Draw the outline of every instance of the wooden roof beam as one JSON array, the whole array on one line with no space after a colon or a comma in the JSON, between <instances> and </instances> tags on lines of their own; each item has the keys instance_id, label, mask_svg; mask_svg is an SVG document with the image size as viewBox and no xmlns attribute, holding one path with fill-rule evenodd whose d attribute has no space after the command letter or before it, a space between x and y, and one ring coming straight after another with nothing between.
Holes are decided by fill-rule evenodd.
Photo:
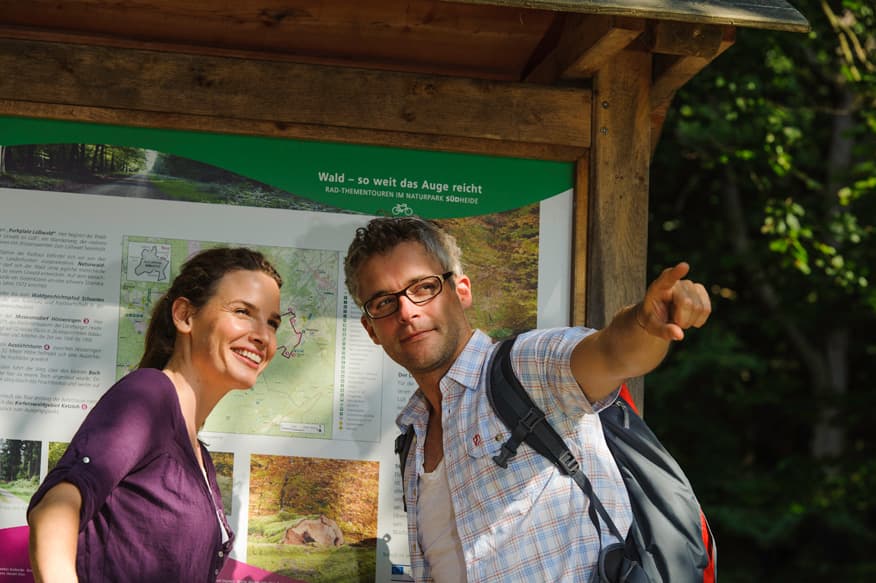
<instances>
[{"instance_id":1,"label":"wooden roof beam","mask_svg":"<svg viewBox=\"0 0 876 583\"><path fill-rule=\"evenodd\" d=\"M160 50L278 60L509 80L518 80L520 68L554 19L554 13L516 7L470 5L422 0L371 0L367 2L296 0L238 0L233 2L161 0L136 1L114 0L48 0L0 1L0 25L7 29L2 34L30 35L30 40L48 40Z\"/></svg>"},{"instance_id":2,"label":"wooden roof beam","mask_svg":"<svg viewBox=\"0 0 876 583\"><path fill-rule=\"evenodd\" d=\"M658 141L666 115L677 90L689 81L715 59L734 44L736 31L735 27L676 23L659 23L652 38L655 53L664 53L654 55L653 76L650 98L652 127L651 132L651 142L652 154Z\"/></svg>"},{"instance_id":3,"label":"wooden roof beam","mask_svg":"<svg viewBox=\"0 0 876 583\"><path fill-rule=\"evenodd\" d=\"M241 133L251 124L251 133L400 146L425 147L444 150L556 159L577 159L590 145L590 94L589 90L303 64L33 41L0 39L0 114L20 115L27 110L38 116L60 119L102 118L109 123L125 124L139 121L145 126Z\"/></svg>"},{"instance_id":4,"label":"wooden roof beam","mask_svg":"<svg viewBox=\"0 0 876 583\"><path fill-rule=\"evenodd\" d=\"M645 31L645 20L616 16L567 14L564 19L561 32L555 47L526 74L525 80L532 83L551 84L559 80L577 80L589 78L607 62L618 54Z\"/></svg>"},{"instance_id":5,"label":"wooden roof beam","mask_svg":"<svg viewBox=\"0 0 876 583\"><path fill-rule=\"evenodd\" d=\"M661 20L683 22L693 22L733 26L745 28L755 28L801 32L807 32L811 29L807 19L786 0L572 0L441 0L445 2L492 5L556 11L563 12L626 16L650 20Z\"/></svg>"},{"instance_id":6,"label":"wooden roof beam","mask_svg":"<svg viewBox=\"0 0 876 583\"><path fill-rule=\"evenodd\" d=\"M694 56L712 59L722 50L722 43L726 29L733 28L697 23L685 23L666 21L655 21L650 28L648 38L649 50L654 53L684 56Z\"/></svg>"}]
</instances>

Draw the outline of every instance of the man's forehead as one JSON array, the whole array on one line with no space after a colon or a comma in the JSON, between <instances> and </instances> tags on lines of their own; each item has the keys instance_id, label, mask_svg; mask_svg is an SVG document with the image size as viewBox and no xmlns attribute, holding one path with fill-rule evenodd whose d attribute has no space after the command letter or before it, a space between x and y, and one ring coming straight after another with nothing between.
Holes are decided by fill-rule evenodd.
<instances>
[{"instance_id":1,"label":"man's forehead","mask_svg":"<svg viewBox=\"0 0 876 583\"><path fill-rule=\"evenodd\" d=\"M377 293L398 290L423 277L438 274L442 269L439 261L428 253L423 245L417 242L405 242L398 245L386 253L372 256L361 267L359 271L359 279L364 298Z\"/></svg>"}]
</instances>

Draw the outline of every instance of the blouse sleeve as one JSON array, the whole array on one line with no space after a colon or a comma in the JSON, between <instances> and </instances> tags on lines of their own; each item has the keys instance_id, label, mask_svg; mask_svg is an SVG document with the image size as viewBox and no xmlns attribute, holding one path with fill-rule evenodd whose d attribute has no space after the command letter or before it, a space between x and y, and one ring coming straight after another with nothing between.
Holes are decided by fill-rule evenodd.
<instances>
[{"instance_id":1,"label":"blouse sleeve","mask_svg":"<svg viewBox=\"0 0 876 583\"><path fill-rule=\"evenodd\" d=\"M161 450L161 442L173 437L174 407L178 410L178 400L171 381L161 371L154 369L140 369L124 377L104 394L80 426L58 464L50 471L30 502L28 512L38 503L49 489L62 482L72 483L79 489L82 499L80 518L80 530L94 517L113 490L125 477L147 462Z\"/></svg>"}]
</instances>

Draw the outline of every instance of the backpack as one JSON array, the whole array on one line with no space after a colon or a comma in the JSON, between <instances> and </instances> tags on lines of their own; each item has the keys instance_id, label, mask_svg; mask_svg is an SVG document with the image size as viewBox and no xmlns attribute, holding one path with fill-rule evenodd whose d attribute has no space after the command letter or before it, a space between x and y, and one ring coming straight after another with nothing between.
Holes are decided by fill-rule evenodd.
<instances>
[{"instance_id":1,"label":"backpack","mask_svg":"<svg viewBox=\"0 0 876 583\"><path fill-rule=\"evenodd\" d=\"M588 514L601 537L603 525L617 541L601 548L594 576L597 583L713 583L717 580L715 543L709 526L685 474L638 414L625 384L618 399L599 413L607 445L615 459L627 489L632 507L633 521L626 538L619 532L571 452L520 383L512 369L510 353L514 338L501 342L493 357L486 385L489 400L497 415L512 433L493 460L504 469L523 442L550 460L563 474L571 477L590 499ZM395 449L399 456L403 482L405 464L414 434L411 428L396 438Z\"/></svg>"}]
</instances>

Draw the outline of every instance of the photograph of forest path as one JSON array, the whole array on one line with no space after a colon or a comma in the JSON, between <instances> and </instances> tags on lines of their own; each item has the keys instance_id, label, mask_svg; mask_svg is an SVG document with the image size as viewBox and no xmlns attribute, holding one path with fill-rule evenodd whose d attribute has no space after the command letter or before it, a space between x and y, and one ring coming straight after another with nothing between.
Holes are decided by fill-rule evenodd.
<instances>
[{"instance_id":1,"label":"photograph of forest path","mask_svg":"<svg viewBox=\"0 0 876 583\"><path fill-rule=\"evenodd\" d=\"M0 439L0 511L9 510L24 510L39 484L39 474L41 450L41 442L26 440Z\"/></svg>"},{"instance_id":2,"label":"photograph of forest path","mask_svg":"<svg viewBox=\"0 0 876 583\"><path fill-rule=\"evenodd\" d=\"M251 459L247 563L285 577L309 583L371 582L375 580L379 462L263 455L253 455Z\"/></svg>"},{"instance_id":3,"label":"photograph of forest path","mask_svg":"<svg viewBox=\"0 0 876 583\"><path fill-rule=\"evenodd\" d=\"M325 212L349 212L298 196L217 167L174 155L140 148L99 144L45 144L38 145L0 146L0 187L166 200Z\"/></svg>"}]
</instances>

